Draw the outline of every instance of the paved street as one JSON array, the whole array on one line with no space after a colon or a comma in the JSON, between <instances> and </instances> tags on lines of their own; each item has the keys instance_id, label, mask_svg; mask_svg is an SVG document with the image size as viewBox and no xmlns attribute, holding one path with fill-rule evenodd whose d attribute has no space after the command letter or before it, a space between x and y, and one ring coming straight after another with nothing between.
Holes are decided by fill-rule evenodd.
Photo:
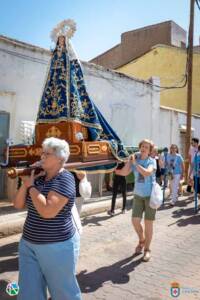
<instances>
[{"instance_id":1,"label":"paved street","mask_svg":"<svg viewBox=\"0 0 200 300\"><path fill-rule=\"evenodd\" d=\"M164 209L160 210L157 214L157 219L155 225L155 232L152 247L152 260L147 263L141 262L141 256L134 257L133 254L137 240L130 223L131 209L124 215L119 212L114 217L110 217L105 213L94 215L83 219L84 229L81 246L81 253L77 273L84 300L91 300L95 299L102 300L159 300L176 299L170 296L171 283L175 281L180 284L180 295L177 299L200 299L200 215L194 213L192 200L185 197L180 201L176 207L171 208L166 204ZM11 297L5 295L5 289L7 282L17 280L17 246L20 235L16 235L0 240L0 300L7 300Z\"/></svg>"}]
</instances>

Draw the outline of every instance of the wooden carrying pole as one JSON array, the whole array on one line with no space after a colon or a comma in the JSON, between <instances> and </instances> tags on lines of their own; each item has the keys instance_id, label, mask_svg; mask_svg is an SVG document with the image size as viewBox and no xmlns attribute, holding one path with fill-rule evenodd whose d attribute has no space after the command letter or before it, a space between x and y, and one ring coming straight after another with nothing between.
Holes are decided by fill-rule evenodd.
<instances>
[{"instance_id":1,"label":"wooden carrying pole","mask_svg":"<svg viewBox=\"0 0 200 300\"><path fill-rule=\"evenodd\" d=\"M113 159L114 160L106 160L87 162L82 162L66 163L64 166L65 169L72 170L77 169L77 170L84 167L84 168L96 166L105 165L116 163L117 163L117 160ZM39 174L39 173L44 170L40 167L36 167L20 168L11 167L13 168L9 168L7 172L8 177L14 179L17 177L30 175L33 170L35 170L35 174Z\"/></svg>"}]
</instances>

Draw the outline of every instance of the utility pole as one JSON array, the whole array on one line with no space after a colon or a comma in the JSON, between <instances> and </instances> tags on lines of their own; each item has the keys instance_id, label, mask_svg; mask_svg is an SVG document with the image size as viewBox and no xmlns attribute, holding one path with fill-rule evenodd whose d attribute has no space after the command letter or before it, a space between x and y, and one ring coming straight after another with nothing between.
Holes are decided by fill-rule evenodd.
<instances>
[{"instance_id":1,"label":"utility pole","mask_svg":"<svg viewBox=\"0 0 200 300\"><path fill-rule=\"evenodd\" d=\"M194 8L195 0L190 0L190 22L189 27L188 46L188 70L187 99L187 122L186 127L185 146L185 158L186 162L185 167L185 178L187 178L188 174L188 167L189 165L188 156L191 140L191 127L192 107L192 80L193 60L193 41L194 21Z\"/></svg>"}]
</instances>

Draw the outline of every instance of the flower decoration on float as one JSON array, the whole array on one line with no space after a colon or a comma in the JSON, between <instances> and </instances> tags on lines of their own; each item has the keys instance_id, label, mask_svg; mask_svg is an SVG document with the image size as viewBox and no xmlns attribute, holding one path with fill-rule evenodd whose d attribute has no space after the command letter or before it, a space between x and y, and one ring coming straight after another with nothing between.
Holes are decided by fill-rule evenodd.
<instances>
[{"instance_id":1,"label":"flower decoration on float","mask_svg":"<svg viewBox=\"0 0 200 300\"><path fill-rule=\"evenodd\" d=\"M56 43L58 39L59 36L64 36L66 40L70 39L74 34L76 30L76 24L74 20L70 19L66 19L66 20L61 21L51 32L50 36L52 41Z\"/></svg>"}]
</instances>

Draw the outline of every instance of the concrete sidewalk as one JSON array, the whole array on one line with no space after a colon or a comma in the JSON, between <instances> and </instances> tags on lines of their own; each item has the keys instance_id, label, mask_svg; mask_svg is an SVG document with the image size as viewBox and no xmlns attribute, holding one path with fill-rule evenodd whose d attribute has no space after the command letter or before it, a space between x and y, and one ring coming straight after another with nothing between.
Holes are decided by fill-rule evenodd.
<instances>
[{"instance_id":1,"label":"concrete sidewalk","mask_svg":"<svg viewBox=\"0 0 200 300\"><path fill-rule=\"evenodd\" d=\"M27 213L26 210L20 210L20 211L15 209L12 204L7 204L7 206L5 201L4 203L0 209L0 238L19 233L23 232L22 231L23 227ZM81 214L81 218L84 217L104 212L110 209L112 193L106 193L106 195L101 197L94 197L90 199L85 201L83 205ZM127 195L127 206L131 207L130 206L132 202L133 196L132 192L128 192ZM122 205L122 199L123 198L119 197L116 200L116 208L120 208Z\"/></svg>"}]
</instances>

